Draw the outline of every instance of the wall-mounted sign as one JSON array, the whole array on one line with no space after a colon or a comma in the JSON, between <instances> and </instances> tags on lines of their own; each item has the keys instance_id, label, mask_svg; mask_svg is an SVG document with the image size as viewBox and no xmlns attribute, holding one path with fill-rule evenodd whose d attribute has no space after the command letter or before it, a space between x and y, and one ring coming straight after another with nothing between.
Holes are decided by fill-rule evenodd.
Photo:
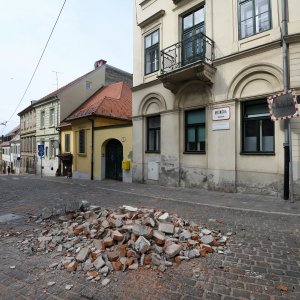
<instances>
[{"instance_id":1,"label":"wall-mounted sign","mask_svg":"<svg viewBox=\"0 0 300 300\"><path fill-rule=\"evenodd\" d=\"M229 122L213 122L212 125L212 129L213 131L220 130L226 130L230 129Z\"/></svg>"},{"instance_id":2,"label":"wall-mounted sign","mask_svg":"<svg viewBox=\"0 0 300 300\"><path fill-rule=\"evenodd\" d=\"M280 93L270 97L267 99L271 118L273 121L291 118L298 117L300 116L296 93L292 90L288 90L290 91Z\"/></svg>"},{"instance_id":3,"label":"wall-mounted sign","mask_svg":"<svg viewBox=\"0 0 300 300\"><path fill-rule=\"evenodd\" d=\"M221 108L216 108L212 110L212 117L213 121L224 120L229 120L230 118L230 107L219 107Z\"/></svg>"}]
</instances>

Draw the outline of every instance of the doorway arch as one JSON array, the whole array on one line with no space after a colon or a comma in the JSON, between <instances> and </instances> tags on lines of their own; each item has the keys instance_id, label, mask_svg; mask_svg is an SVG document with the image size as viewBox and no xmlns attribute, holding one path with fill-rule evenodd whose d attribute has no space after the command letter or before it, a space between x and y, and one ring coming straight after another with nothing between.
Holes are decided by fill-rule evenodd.
<instances>
[{"instance_id":1,"label":"doorway arch","mask_svg":"<svg viewBox=\"0 0 300 300\"><path fill-rule=\"evenodd\" d=\"M105 178L109 179L113 179L122 181L122 169L123 151L123 147L122 143L118 140L116 139L112 139L107 142L105 149Z\"/></svg>"}]
</instances>

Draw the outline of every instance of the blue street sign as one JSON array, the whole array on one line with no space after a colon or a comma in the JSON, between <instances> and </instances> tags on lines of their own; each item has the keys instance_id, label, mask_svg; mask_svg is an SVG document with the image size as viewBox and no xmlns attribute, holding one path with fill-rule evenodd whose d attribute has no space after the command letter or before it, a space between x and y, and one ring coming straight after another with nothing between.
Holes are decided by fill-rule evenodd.
<instances>
[{"instance_id":1,"label":"blue street sign","mask_svg":"<svg viewBox=\"0 0 300 300\"><path fill-rule=\"evenodd\" d=\"M38 156L43 157L44 155L44 144L39 144L38 147Z\"/></svg>"}]
</instances>

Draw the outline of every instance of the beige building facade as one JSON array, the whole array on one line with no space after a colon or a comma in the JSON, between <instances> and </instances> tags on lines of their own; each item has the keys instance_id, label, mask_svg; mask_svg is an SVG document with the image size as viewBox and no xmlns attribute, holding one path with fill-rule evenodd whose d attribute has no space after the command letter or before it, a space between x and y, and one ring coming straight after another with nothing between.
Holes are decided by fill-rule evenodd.
<instances>
[{"instance_id":1,"label":"beige building facade","mask_svg":"<svg viewBox=\"0 0 300 300\"><path fill-rule=\"evenodd\" d=\"M36 173L36 166L37 162L36 151L36 117L34 105L34 101L32 101L31 105L30 105L18 114L20 118L20 141L21 147L20 173L23 174L25 173L34 174Z\"/></svg>"},{"instance_id":2,"label":"beige building facade","mask_svg":"<svg viewBox=\"0 0 300 300\"><path fill-rule=\"evenodd\" d=\"M280 1L272 0L225 0L221 1L177 0L136 0L136 20L134 28L134 42L133 125L133 181L174 186L195 187L232 192L241 192L276 195L281 196L283 188L284 155L283 151L284 133L283 121L270 121L267 98L283 90L283 59L281 39L281 12ZM288 35L285 40L289 43L289 65L290 87L300 93L300 16L295 12L300 11L300 2L296 0L288 0ZM294 184L296 195L299 190L300 119L293 119L291 123L292 131Z\"/></svg>"}]
</instances>

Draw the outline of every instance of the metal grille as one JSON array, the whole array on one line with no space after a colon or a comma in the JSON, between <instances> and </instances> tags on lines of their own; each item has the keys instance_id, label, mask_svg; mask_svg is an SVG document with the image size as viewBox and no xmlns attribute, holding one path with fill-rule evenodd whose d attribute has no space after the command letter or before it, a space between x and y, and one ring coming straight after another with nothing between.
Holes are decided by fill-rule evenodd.
<instances>
[{"instance_id":1,"label":"metal grille","mask_svg":"<svg viewBox=\"0 0 300 300\"><path fill-rule=\"evenodd\" d=\"M211 64L213 60L214 42L212 40L202 33L198 33L190 38L186 39L166 48L161 51L162 62L161 73L163 74L171 72L180 68L196 62L201 61Z\"/></svg>"}]
</instances>

